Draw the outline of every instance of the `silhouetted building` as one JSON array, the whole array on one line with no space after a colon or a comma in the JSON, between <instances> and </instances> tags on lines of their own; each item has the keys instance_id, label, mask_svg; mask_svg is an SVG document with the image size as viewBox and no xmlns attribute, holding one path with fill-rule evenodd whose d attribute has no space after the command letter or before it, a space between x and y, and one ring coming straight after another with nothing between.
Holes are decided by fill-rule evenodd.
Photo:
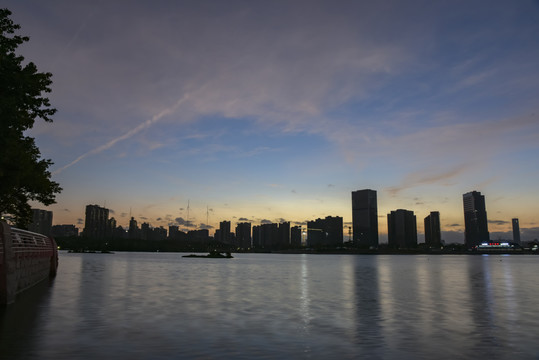
<instances>
[{"instance_id":1,"label":"silhouetted building","mask_svg":"<svg viewBox=\"0 0 539 360\"><path fill-rule=\"evenodd\" d=\"M299 248L302 246L301 235L301 226L293 226L291 229L291 239L290 244L292 248Z\"/></svg>"},{"instance_id":2,"label":"silhouetted building","mask_svg":"<svg viewBox=\"0 0 539 360\"><path fill-rule=\"evenodd\" d=\"M114 238L116 234L117 223L115 218L113 217L111 217L107 222L106 237L109 238Z\"/></svg>"},{"instance_id":3,"label":"silhouetted building","mask_svg":"<svg viewBox=\"0 0 539 360\"><path fill-rule=\"evenodd\" d=\"M256 225L252 227L252 247L255 248L261 248L261 229L260 225Z\"/></svg>"},{"instance_id":4,"label":"silhouetted building","mask_svg":"<svg viewBox=\"0 0 539 360\"><path fill-rule=\"evenodd\" d=\"M343 218L338 216L332 217L334 216L327 216L324 220L325 225L326 241L327 244L332 247L337 247L342 246L343 242Z\"/></svg>"},{"instance_id":5,"label":"silhouetted building","mask_svg":"<svg viewBox=\"0 0 539 360\"><path fill-rule=\"evenodd\" d=\"M167 238L167 231L164 227L160 226L156 228L153 228L152 237L151 235L151 240L159 241L164 240Z\"/></svg>"},{"instance_id":6,"label":"silhouetted building","mask_svg":"<svg viewBox=\"0 0 539 360\"><path fill-rule=\"evenodd\" d=\"M353 236L353 242L355 246L360 246L377 247L379 242L378 231L377 197L376 190L365 189L365 190L352 191L352 214Z\"/></svg>"},{"instance_id":7,"label":"silhouetted building","mask_svg":"<svg viewBox=\"0 0 539 360\"><path fill-rule=\"evenodd\" d=\"M34 232L48 236L50 236L52 232L52 221L53 215L52 211L43 210L39 209L32 209L32 222L28 226L28 230Z\"/></svg>"},{"instance_id":8,"label":"silhouetted building","mask_svg":"<svg viewBox=\"0 0 539 360\"><path fill-rule=\"evenodd\" d=\"M131 239L138 239L141 237L137 222L134 218L135 217L131 217L130 222L129 220L128 237Z\"/></svg>"},{"instance_id":9,"label":"silhouetted building","mask_svg":"<svg viewBox=\"0 0 539 360\"><path fill-rule=\"evenodd\" d=\"M188 241L197 242L202 242L209 241L210 237L209 236L209 230L207 229L201 229L199 230L194 230L188 231L187 235L187 239Z\"/></svg>"},{"instance_id":10,"label":"silhouetted building","mask_svg":"<svg viewBox=\"0 0 539 360\"><path fill-rule=\"evenodd\" d=\"M441 247L441 232L440 219L439 212L435 211L430 213L424 220L425 244L429 247Z\"/></svg>"},{"instance_id":11,"label":"silhouetted building","mask_svg":"<svg viewBox=\"0 0 539 360\"><path fill-rule=\"evenodd\" d=\"M252 248L251 241L251 223L245 222L241 223L236 224L235 232L237 244L238 248L246 250Z\"/></svg>"},{"instance_id":12,"label":"silhouetted building","mask_svg":"<svg viewBox=\"0 0 539 360\"><path fill-rule=\"evenodd\" d=\"M474 191L463 194L464 219L465 225L465 243L468 248L473 247L485 242L489 242L490 238L489 237L485 198L480 192Z\"/></svg>"},{"instance_id":13,"label":"silhouetted building","mask_svg":"<svg viewBox=\"0 0 539 360\"><path fill-rule=\"evenodd\" d=\"M179 235L179 227L175 225L169 225L168 236L170 239L174 239L175 240L179 238L178 233Z\"/></svg>"},{"instance_id":14,"label":"silhouetted building","mask_svg":"<svg viewBox=\"0 0 539 360\"><path fill-rule=\"evenodd\" d=\"M513 242L519 244L520 244L520 238L519 219L517 218L513 218L512 221L513 238Z\"/></svg>"},{"instance_id":15,"label":"silhouetted building","mask_svg":"<svg viewBox=\"0 0 539 360\"><path fill-rule=\"evenodd\" d=\"M232 243L230 233L231 235L231 222L229 221L221 221L220 224L219 232L215 232L217 233L219 237L215 236L215 240L220 241L224 243L230 244Z\"/></svg>"},{"instance_id":16,"label":"silhouetted building","mask_svg":"<svg viewBox=\"0 0 539 360\"><path fill-rule=\"evenodd\" d=\"M140 230L141 236L140 238L144 240L149 240L151 236L150 232L151 234L150 224L145 222L141 224L141 226Z\"/></svg>"},{"instance_id":17,"label":"silhouetted building","mask_svg":"<svg viewBox=\"0 0 539 360\"><path fill-rule=\"evenodd\" d=\"M85 225L83 233L85 237L96 239L103 239L107 236L108 232L108 221L109 209L104 208L97 205L86 205L85 221Z\"/></svg>"},{"instance_id":18,"label":"silhouetted building","mask_svg":"<svg viewBox=\"0 0 539 360\"><path fill-rule=\"evenodd\" d=\"M278 242L277 246L273 247L276 249L286 249L290 247L290 222L283 222L278 225Z\"/></svg>"},{"instance_id":19,"label":"silhouetted building","mask_svg":"<svg viewBox=\"0 0 539 360\"><path fill-rule=\"evenodd\" d=\"M412 211L402 209L398 209L387 215L388 223L388 245L393 248L413 248L417 246L417 228L416 217Z\"/></svg>"},{"instance_id":20,"label":"silhouetted building","mask_svg":"<svg viewBox=\"0 0 539 360\"><path fill-rule=\"evenodd\" d=\"M270 250L275 248L279 242L278 229L278 224L274 223L267 224L262 224L257 226L253 226L253 248L256 248Z\"/></svg>"},{"instance_id":21,"label":"silhouetted building","mask_svg":"<svg viewBox=\"0 0 539 360\"><path fill-rule=\"evenodd\" d=\"M324 219L319 218L315 220L307 222L307 246L312 247L317 247L321 246L334 247L342 246L343 242L343 221L342 217L337 217L328 216Z\"/></svg>"},{"instance_id":22,"label":"silhouetted building","mask_svg":"<svg viewBox=\"0 0 539 360\"><path fill-rule=\"evenodd\" d=\"M324 220L320 218L316 219L317 220L307 222L307 247L317 247L327 245L325 239L326 239L325 226Z\"/></svg>"},{"instance_id":23,"label":"silhouetted building","mask_svg":"<svg viewBox=\"0 0 539 360\"><path fill-rule=\"evenodd\" d=\"M55 237L74 237L78 236L78 229L75 225L69 224L70 225L65 224L67 225L56 225L52 226L52 236Z\"/></svg>"}]
</instances>

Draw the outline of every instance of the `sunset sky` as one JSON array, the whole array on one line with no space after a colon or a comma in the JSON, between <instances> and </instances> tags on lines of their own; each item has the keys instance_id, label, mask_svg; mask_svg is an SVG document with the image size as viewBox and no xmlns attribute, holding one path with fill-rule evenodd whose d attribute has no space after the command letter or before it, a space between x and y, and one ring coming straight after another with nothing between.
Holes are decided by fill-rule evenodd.
<instances>
[{"instance_id":1,"label":"sunset sky","mask_svg":"<svg viewBox=\"0 0 539 360\"><path fill-rule=\"evenodd\" d=\"M120 225L127 225L130 215L155 227L179 224L183 230L219 226L219 220L248 221L254 223L287 221L302 223L322 216L342 216L345 223L351 222L351 191L368 188L378 190L379 226L383 242L387 232L386 213L401 207L416 212L420 243L423 239L423 219L431 211L439 211L446 241L463 242L462 194L475 189L485 195L491 236L510 238L511 218L519 217L523 242L539 237L539 1L260 1L7 1L1 6L13 11L12 19L22 27L18 34L30 36L30 41L19 48L19 53L53 76L51 103L58 111L52 124L38 121L32 132L44 158L53 159L52 176L64 189L53 206L54 224L75 224L82 229L86 204L108 207Z\"/></svg>"}]
</instances>

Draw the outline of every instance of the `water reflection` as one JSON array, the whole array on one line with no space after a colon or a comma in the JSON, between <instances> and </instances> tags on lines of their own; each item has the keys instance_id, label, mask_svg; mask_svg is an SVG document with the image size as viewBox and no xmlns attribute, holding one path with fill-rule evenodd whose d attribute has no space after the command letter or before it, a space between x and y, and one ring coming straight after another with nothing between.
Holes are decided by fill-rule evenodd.
<instances>
[{"instance_id":1,"label":"water reflection","mask_svg":"<svg viewBox=\"0 0 539 360\"><path fill-rule=\"evenodd\" d=\"M233 259L182 259L181 254L119 253L112 255L61 253L61 270L52 287L46 286L34 302L24 304L24 298L1 312L0 343L0 358L49 359L67 358L90 359L100 358L115 359L227 358L244 359L260 358L319 359L335 358L414 359L443 359L487 357L499 359L535 359L539 353L535 335L539 320L535 310L539 287L529 276L535 271L538 257L529 256L380 256L240 254Z\"/></svg>"},{"instance_id":2,"label":"water reflection","mask_svg":"<svg viewBox=\"0 0 539 360\"><path fill-rule=\"evenodd\" d=\"M39 348L39 344L44 325L43 320L48 318L47 314L54 283L54 279L49 280L47 279L22 293L17 295L15 303L0 308L0 358L4 359L16 359L22 357L27 354L38 354Z\"/></svg>"},{"instance_id":3,"label":"water reflection","mask_svg":"<svg viewBox=\"0 0 539 360\"><path fill-rule=\"evenodd\" d=\"M367 256L357 262L354 270L355 298L356 320L356 341L359 346L359 355L367 356L372 359L380 359L384 358L384 350L386 345L382 329L383 324L380 295L378 270L379 268L378 257L374 256Z\"/></svg>"}]
</instances>

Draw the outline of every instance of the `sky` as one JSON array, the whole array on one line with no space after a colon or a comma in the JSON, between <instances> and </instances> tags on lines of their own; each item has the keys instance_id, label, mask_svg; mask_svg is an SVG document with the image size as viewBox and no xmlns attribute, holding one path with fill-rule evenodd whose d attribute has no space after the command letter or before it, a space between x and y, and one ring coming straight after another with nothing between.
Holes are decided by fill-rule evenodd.
<instances>
[{"instance_id":1,"label":"sky","mask_svg":"<svg viewBox=\"0 0 539 360\"><path fill-rule=\"evenodd\" d=\"M179 225L184 230L209 228L211 234L221 221L262 223L288 221L294 225L325 216L342 216L347 230L351 220L351 191L362 189L377 189L380 241L387 239L387 213L400 208L415 211L420 243L423 239L423 219L432 211L439 211L445 242L463 242L463 215L462 194L475 190L485 195L491 238L511 239L511 218L519 218L523 242L539 237L539 1L457 1L278 1L70 1L6 0L2 6L12 10L12 19L31 40L20 47L18 52L42 71L54 74L50 101L58 111L52 124L38 121L28 135L34 136L44 158L53 160L52 178L64 188L53 206L32 205L54 211L53 224L74 224L83 228L85 205L95 204L109 208L119 225L126 226L130 217L157 226Z\"/></svg>"}]
</instances>

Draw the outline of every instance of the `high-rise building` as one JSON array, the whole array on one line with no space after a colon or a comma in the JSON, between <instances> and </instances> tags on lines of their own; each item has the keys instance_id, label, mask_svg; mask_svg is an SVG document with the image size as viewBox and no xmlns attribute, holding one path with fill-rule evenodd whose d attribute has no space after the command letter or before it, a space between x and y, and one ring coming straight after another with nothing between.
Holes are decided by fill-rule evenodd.
<instances>
[{"instance_id":1,"label":"high-rise building","mask_svg":"<svg viewBox=\"0 0 539 360\"><path fill-rule=\"evenodd\" d=\"M249 249L252 247L251 242L251 223L247 222L241 222L243 223L238 223L236 226L235 233L238 247L245 250Z\"/></svg>"},{"instance_id":2,"label":"high-rise building","mask_svg":"<svg viewBox=\"0 0 539 360\"><path fill-rule=\"evenodd\" d=\"M220 241L224 243L229 244L231 243L231 222L229 221L221 221L219 230L221 230L217 233L219 234L219 238L217 238L217 235L215 240Z\"/></svg>"},{"instance_id":3,"label":"high-rise building","mask_svg":"<svg viewBox=\"0 0 539 360\"><path fill-rule=\"evenodd\" d=\"M512 221L513 238L513 242L519 244L520 244L520 238L519 219L517 218L513 218Z\"/></svg>"},{"instance_id":4,"label":"high-rise building","mask_svg":"<svg viewBox=\"0 0 539 360\"><path fill-rule=\"evenodd\" d=\"M430 213L424 220L425 244L430 247L441 247L441 235L440 218L438 210Z\"/></svg>"},{"instance_id":5,"label":"high-rise building","mask_svg":"<svg viewBox=\"0 0 539 360\"><path fill-rule=\"evenodd\" d=\"M365 190L352 191L352 212L353 234L353 243L357 246L377 247L379 242L378 231L377 197L376 190L365 189Z\"/></svg>"},{"instance_id":6,"label":"high-rise building","mask_svg":"<svg viewBox=\"0 0 539 360\"><path fill-rule=\"evenodd\" d=\"M316 219L316 220L307 222L307 239L306 243L308 247L314 247L326 245L326 241L325 226L324 220L320 218Z\"/></svg>"},{"instance_id":7,"label":"high-rise building","mask_svg":"<svg viewBox=\"0 0 539 360\"><path fill-rule=\"evenodd\" d=\"M488 229L487 216L485 201L485 197L480 192L474 191L463 194L464 219L465 227L465 245L470 248L478 245L484 242L488 242L490 238Z\"/></svg>"},{"instance_id":8,"label":"high-rise building","mask_svg":"<svg viewBox=\"0 0 539 360\"><path fill-rule=\"evenodd\" d=\"M104 208L97 205L86 205L85 222L85 226L83 232L84 236L89 238L98 239L102 239L106 237L108 233L108 221L109 209Z\"/></svg>"},{"instance_id":9,"label":"high-rise building","mask_svg":"<svg viewBox=\"0 0 539 360\"><path fill-rule=\"evenodd\" d=\"M388 221L388 246L395 248L412 248L417 246L417 228L416 217L412 211L402 209L398 209L387 215Z\"/></svg>"},{"instance_id":10,"label":"high-rise building","mask_svg":"<svg viewBox=\"0 0 539 360\"><path fill-rule=\"evenodd\" d=\"M140 230L138 227L137 221L133 218L135 217L131 217L130 222L129 220L128 237L131 239L138 239L140 236Z\"/></svg>"},{"instance_id":11,"label":"high-rise building","mask_svg":"<svg viewBox=\"0 0 539 360\"><path fill-rule=\"evenodd\" d=\"M336 217L328 216L324 219L319 218L315 220L307 222L307 244L309 247L320 246L328 246L333 247L342 246L343 242L343 217L334 216Z\"/></svg>"},{"instance_id":12,"label":"high-rise building","mask_svg":"<svg viewBox=\"0 0 539 360\"><path fill-rule=\"evenodd\" d=\"M291 228L291 239L290 243L292 248L300 248L302 244L301 237L301 235L302 231L301 226L294 226L292 227Z\"/></svg>"},{"instance_id":13,"label":"high-rise building","mask_svg":"<svg viewBox=\"0 0 539 360\"><path fill-rule=\"evenodd\" d=\"M53 212L45 210L37 209L32 209L32 222L28 226L28 230L34 232L42 234L48 236L50 236L52 232L52 224Z\"/></svg>"},{"instance_id":14,"label":"high-rise building","mask_svg":"<svg viewBox=\"0 0 539 360\"><path fill-rule=\"evenodd\" d=\"M274 248L278 249L286 249L290 247L290 222L283 222L278 225L278 243L277 247Z\"/></svg>"}]
</instances>

